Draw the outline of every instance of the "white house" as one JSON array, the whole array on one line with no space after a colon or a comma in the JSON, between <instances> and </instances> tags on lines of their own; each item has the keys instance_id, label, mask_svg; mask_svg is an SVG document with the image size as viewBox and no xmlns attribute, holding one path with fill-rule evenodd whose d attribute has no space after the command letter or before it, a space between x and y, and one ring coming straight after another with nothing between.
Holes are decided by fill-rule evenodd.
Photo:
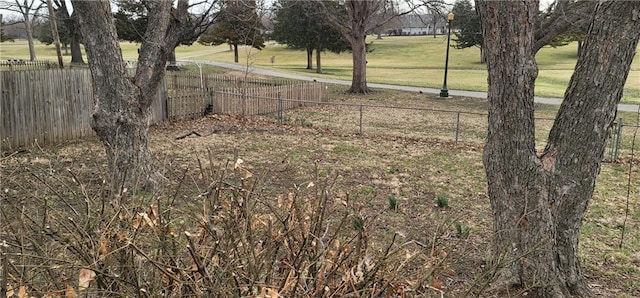
<instances>
[{"instance_id":1,"label":"white house","mask_svg":"<svg viewBox=\"0 0 640 298\"><path fill-rule=\"evenodd\" d=\"M437 35L446 33L447 25L446 17L441 15L433 14L425 14L421 15L405 15L401 16L389 26L387 33L390 35Z\"/></svg>"}]
</instances>

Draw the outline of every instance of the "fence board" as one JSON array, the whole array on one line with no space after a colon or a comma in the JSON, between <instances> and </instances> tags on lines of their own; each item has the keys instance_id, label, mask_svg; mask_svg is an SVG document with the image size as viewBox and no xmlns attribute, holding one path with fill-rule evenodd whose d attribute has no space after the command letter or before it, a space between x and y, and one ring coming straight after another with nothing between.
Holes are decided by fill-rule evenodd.
<instances>
[{"instance_id":1,"label":"fence board","mask_svg":"<svg viewBox=\"0 0 640 298\"><path fill-rule=\"evenodd\" d=\"M7 60L0 60L0 71L13 71L28 70L32 70L53 69L58 68L58 64L54 62L46 61L28 61L20 59L11 59Z\"/></svg>"},{"instance_id":2,"label":"fence board","mask_svg":"<svg viewBox=\"0 0 640 298\"><path fill-rule=\"evenodd\" d=\"M0 105L0 113L2 117L0 131L1 146L3 150L12 150L33 145L36 140L40 144L50 144L78 138L93 134L90 124L94 103L90 71L86 68L31 70L25 71L0 71L0 80L2 87L2 99ZM208 75L201 77L198 73L168 72L151 109L151 123L155 124L167 120L200 117L208 105L213 105L214 113L239 114L249 115L275 113L278 107L278 98L308 101L327 101L326 85L320 83L248 78L217 75ZM283 101L283 109L290 109L300 105L290 101ZM32 67L47 67L45 64Z\"/></svg>"}]
</instances>

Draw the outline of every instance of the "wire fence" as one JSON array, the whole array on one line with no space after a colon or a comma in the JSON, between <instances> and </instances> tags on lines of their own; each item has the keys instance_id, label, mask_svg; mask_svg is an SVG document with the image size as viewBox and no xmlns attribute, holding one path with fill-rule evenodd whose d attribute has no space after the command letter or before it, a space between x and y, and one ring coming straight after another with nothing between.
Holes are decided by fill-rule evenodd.
<instances>
[{"instance_id":1,"label":"wire fence","mask_svg":"<svg viewBox=\"0 0 640 298\"><path fill-rule=\"evenodd\" d=\"M277 98L266 98L276 105L276 113L268 113L279 123L293 123L301 125L328 129L332 131L346 134L428 139L436 141L451 142L455 145L462 143L480 145L485 144L488 128L488 114L478 112L389 105L380 105L359 103L322 102ZM611 162L630 155L634 136L638 126L625 124L619 118L611 128L610 137L605 151L604 160ZM536 149L540 151L544 149L550 131L553 126L554 118L544 117L536 117L534 120ZM283 106L292 106L292 102L300 107L296 109L282 109Z\"/></svg>"},{"instance_id":2,"label":"wire fence","mask_svg":"<svg viewBox=\"0 0 640 298\"><path fill-rule=\"evenodd\" d=\"M247 83L240 78L226 79L219 76L202 76L187 74L170 74L167 84L175 91L168 96L167 103L160 106L169 110L160 114L170 119L177 120L187 116L200 117L209 109L215 113L250 115L254 114L273 115L279 123L292 122L308 126L323 127L337 132L362 135L368 134L410 138L425 138L450 142L483 144L487 134L487 114L473 111L454 110L360 103L328 102L327 86L309 82L304 83L286 82L274 83L266 80L250 81L261 86L259 92L248 92ZM3 98L1 111L5 112L2 117L0 133L3 147L13 148L30 145L35 138L41 141L71 139L77 137L69 133L72 129L63 125L45 123L45 119L76 119L80 114L87 119L90 108L80 108L70 116L57 110L69 104L69 94L77 94L78 90L54 96L49 87L68 87L70 82L33 84L36 80L29 78L23 87L7 88L13 85L8 82L3 82ZM604 159L608 161L618 160L621 156L630 155L637 126L625 124L620 118L612 128ZM554 118L535 118L537 150L542 150L553 123ZM35 104L28 106L35 98L47 103L46 108L38 108ZM89 87L89 80L85 83L73 83L74 88ZM51 98L64 98L64 104L52 104ZM7 100L10 94L21 96L19 100ZM44 129L39 130L29 123L37 123ZM81 126L88 130L88 121L83 121ZM3 80L9 78L8 73L1 72ZM53 106L58 112L47 113ZM48 91L34 91L48 86ZM16 116L12 118L8 112L15 112ZM53 78L64 78L60 74ZM92 96L83 96L90 100ZM60 132L54 135L57 128Z\"/></svg>"}]
</instances>

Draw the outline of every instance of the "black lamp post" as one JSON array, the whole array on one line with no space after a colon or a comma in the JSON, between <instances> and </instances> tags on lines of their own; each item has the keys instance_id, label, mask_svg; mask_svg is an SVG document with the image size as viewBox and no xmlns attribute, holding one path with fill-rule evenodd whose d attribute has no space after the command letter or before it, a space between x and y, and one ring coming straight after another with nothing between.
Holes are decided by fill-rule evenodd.
<instances>
[{"instance_id":1,"label":"black lamp post","mask_svg":"<svg viewBox=\"0 0 640 298\"><path fill-rule=\"evenodd\" d=\"M451 12L447 15L448 25L447 45L446 52L445 68L444 77L444 81L443 86L440 93L440 97L446 98L449 97L448 89L447 84L448 64L449 56L450 41L451 29L451 22L454 18L454 14Z\"/></svg>"}]
</instances>

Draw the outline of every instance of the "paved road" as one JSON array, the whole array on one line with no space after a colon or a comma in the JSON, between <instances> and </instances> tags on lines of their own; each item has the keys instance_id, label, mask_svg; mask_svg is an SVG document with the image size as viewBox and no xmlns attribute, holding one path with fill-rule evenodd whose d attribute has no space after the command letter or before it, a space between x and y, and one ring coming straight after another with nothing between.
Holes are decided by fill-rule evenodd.
<instances>
[{"instance_id":1,"label":"paved road","mask_svg":"<svg viewBox=\"0 0 640 298\"><path fill-rule=\"evenodd\" d=\"M277 77L300 80L312 81L351 86L351 81L333 79L319 78L283 72L239 64L235 64L213 61L179 60L177 62L181 62L211 65L219 67L241 71L248 71L254 74ZM441 90L433 88L392 85L385 84L367 83L368 86L372 88L388 89L415 92L420 92L434 94L439 94ZM449 90L450 96L456 96L480 98L486 98L487 96L485 92L454 90ZM535 102L543 104L560 105L562 100L559 98L535 97ZM640 106L633 104L618 104L618 111L638 112Z\"/></svg>"}]
</instances>

